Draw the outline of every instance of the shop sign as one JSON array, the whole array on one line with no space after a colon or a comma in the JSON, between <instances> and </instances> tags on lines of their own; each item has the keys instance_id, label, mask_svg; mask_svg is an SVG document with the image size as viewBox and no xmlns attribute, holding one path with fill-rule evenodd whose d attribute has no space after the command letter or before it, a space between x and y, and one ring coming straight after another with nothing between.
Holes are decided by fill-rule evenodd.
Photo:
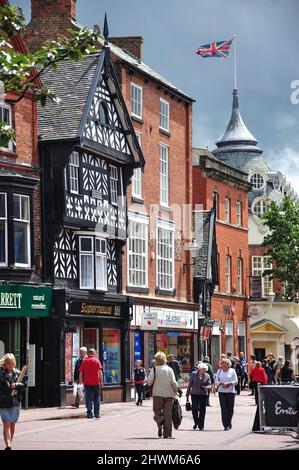
<instances>
[{"instance_id":1,"label":"shop sign","mask_svg":"<svg viewBox=\"0 0 299 470\"><path fill-rule=\"evenodd\" d=\"M253 305L248 308L248 316L251 317L255 317L261 314L262 313L262 309L257 305Z\"/></svg>"},{"instance_id":2,"label":"shop sign","mask_svg":"<svg viewBox=\"0 0 299 470\"><path fill-rule=\"evenodd\" d=\"M176 311L177 312L171 312L159 311L158 316L158 325L161 329L162 327L169 328L176 328L189 329L193 329L193 325L194 321L193 317L193 313L188 313Z\"/></svg>"},{"instance_id":3,"label":"shop sign","mask_svg":"<svg viewBox=\"0 0 299 470\"><path fill-rule=\"evenodd\" d=\"M144 330L157 330L158 326L157 317L157 312L153 311L146 311L148 312L143 312L141 316L141 329Z\"/></svg>"},{"instance_id":4,"label":"shop sign","mask_svg":"<svg viewBox=\"0 0 299 470\"><path fill-rule=\"evenodd\" d=\"M76 315L84 315L107 316L120 316L120 307L112 305L106 305L95 303L84 302L76 301L71 301L69 305L69 313Z\"/></svg>"},{"instance_id":5,"label":"shop sign","mask_svg":"<svg viewBox=\"0 0 299 470\"><path fill-rule=\"evenodd\" d=\"M249 293L250 299L261 299L262 295L262 277L260 276L250 276L249 281Z\"/></svg>"},{"instance_id":6,"label":"shop sign","mask_svg":"<svg viewBox=\"0 0 299 470\"><path fill-rule=\"evenodd\" d=\"M298 387L290 386L272 386L268 385L266 386L260 386L259 391L259 395L261 419L261 423L262 427L292 428L296 428L298 424L298 412L295 408L296 399L298 394Z\"/></svg>"},{"instance_id":7,"label":"shop sign","mask_svg":"<svg viewBox=\"0 0 299 470\"><path fill-rule=\"evenodd\" d=\"M21 285L2 285L0 288L0 317L45 317L49 316L52 297L52 287L37 287Z\"/></svg>"}]
</instances>

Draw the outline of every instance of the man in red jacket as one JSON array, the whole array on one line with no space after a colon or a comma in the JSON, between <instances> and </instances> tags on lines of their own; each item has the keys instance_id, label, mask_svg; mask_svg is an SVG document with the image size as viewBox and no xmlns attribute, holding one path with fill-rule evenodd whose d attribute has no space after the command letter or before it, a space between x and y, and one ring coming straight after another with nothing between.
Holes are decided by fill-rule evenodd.
<instances>
[{"instance_id":1,"label":"man in red jacket","mask_svg":"<svg viewBox=\"0 0 299 470\"><path fill-rule=\"evenodd\" d=\"M260 361L256 362L256 366L252 369L251 374L251 379L254 391L255 391L255 401L257 405L258 403L258 384L261 384L266 385L268 382L268 378L264 368L263 369L262 365Z\"/></svg>"},{"instance_id":2,"label":"man in red jacket","mask_svg":"<svg viewBox=\"0 0 299 470\"><path fill-rule=\"evenodd\" d=\"M100 393L99 387L101 387L103 383L102 366L99 360L95 356L95 349L89 349L87 353L88 356L82 363L79 370L79 383L82 384L83 382L83 376L84 378L84 385L86 401L87 414L87 418L93 418L93 406L94 408L94 414L95 418L100 418Z\"/></svg>"}]
</instances>

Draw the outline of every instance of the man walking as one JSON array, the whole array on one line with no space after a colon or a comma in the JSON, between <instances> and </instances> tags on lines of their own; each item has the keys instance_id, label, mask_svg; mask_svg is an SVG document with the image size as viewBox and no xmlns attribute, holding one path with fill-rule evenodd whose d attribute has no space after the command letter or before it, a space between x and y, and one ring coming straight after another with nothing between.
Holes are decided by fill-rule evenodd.
<instances>
[{"instance_id":1,"label":"man walking","mask_svg":"<svg viewBox=\"0 0 299 470\"><path fill-rule=\"evenodd\" d=\"M79 370L81 366L83 361L87 356L87 348L85 347L81 347L80 350L80 357L76 360L74 370L74 374L73 378L74 380L74 384L79 384ZM75 403L71 405L74 407L79 408L80 402L80 397L78 391L78 387L75 400Z\"/></svg>"},{"instance_id":2,"label":"man walking","mask_svg":"<svg viewBox=\"0 0 299 470\"><path fill-rule=\"evenodd\" d=\"M174 359L174 355L173 354L169 354L167 357L167 365L172 368L173 371L175 376L175 379L177 382L180 377L181 371L180 365L178 361Z\"/></svg>"},{"instance_id":3,"label":"man walking","mask_svg":"<svg viewBox=\"0 0 299 470\"><path fill-rule=\"evenodd\" d=\"M89 349L87 353L88 357L83 361L79 370L79 383L82 384L84 379L84 385L86 401L87 414L87 418L93 418L93 407L94 409L94 414L95 418L100 418L100 388L103 383L102 366L99 360L95 356L95 349Z\"/></svg>"}]
</instances>

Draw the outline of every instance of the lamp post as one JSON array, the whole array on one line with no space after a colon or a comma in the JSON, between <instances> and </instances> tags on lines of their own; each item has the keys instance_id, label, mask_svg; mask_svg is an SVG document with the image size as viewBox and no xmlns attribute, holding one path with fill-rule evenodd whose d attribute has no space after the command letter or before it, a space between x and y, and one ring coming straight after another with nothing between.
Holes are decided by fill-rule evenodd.
<instances>
[{"instance_id":1,"label":"lamp post","mask_svg":"<svg viewBox=\"0 0 299 470\"><path fill-rule=\"evenodd\" d=\"M192 243L188 245L187 244L186 250L190 252L192 259L192 263L184 263L183 267L183 271L185 274L188 270L190 265L191 266L194 266L195 262L195 258L197 257L200 247L199 246L196 242L195 238L193 238Z\"/></svg>"}]
</instances>

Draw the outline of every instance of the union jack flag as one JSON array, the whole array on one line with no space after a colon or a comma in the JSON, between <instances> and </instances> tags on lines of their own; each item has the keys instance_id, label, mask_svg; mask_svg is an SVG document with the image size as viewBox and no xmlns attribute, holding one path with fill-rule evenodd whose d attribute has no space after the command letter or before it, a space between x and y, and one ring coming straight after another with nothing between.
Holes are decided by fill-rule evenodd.
<instances>
[{"instance_id":1,"label":"union jack flag","mask_svg":"<svg viewBox=\"0 0 299 470\"><path fill-rule=\"evenodd\" d=\"M198 47L200 48L195 53L205 58L210 57L223 57L228 58L232 42L235 36L234 37L228 40L224 41L215 42Z\"/></svg>"}]
</instances>

